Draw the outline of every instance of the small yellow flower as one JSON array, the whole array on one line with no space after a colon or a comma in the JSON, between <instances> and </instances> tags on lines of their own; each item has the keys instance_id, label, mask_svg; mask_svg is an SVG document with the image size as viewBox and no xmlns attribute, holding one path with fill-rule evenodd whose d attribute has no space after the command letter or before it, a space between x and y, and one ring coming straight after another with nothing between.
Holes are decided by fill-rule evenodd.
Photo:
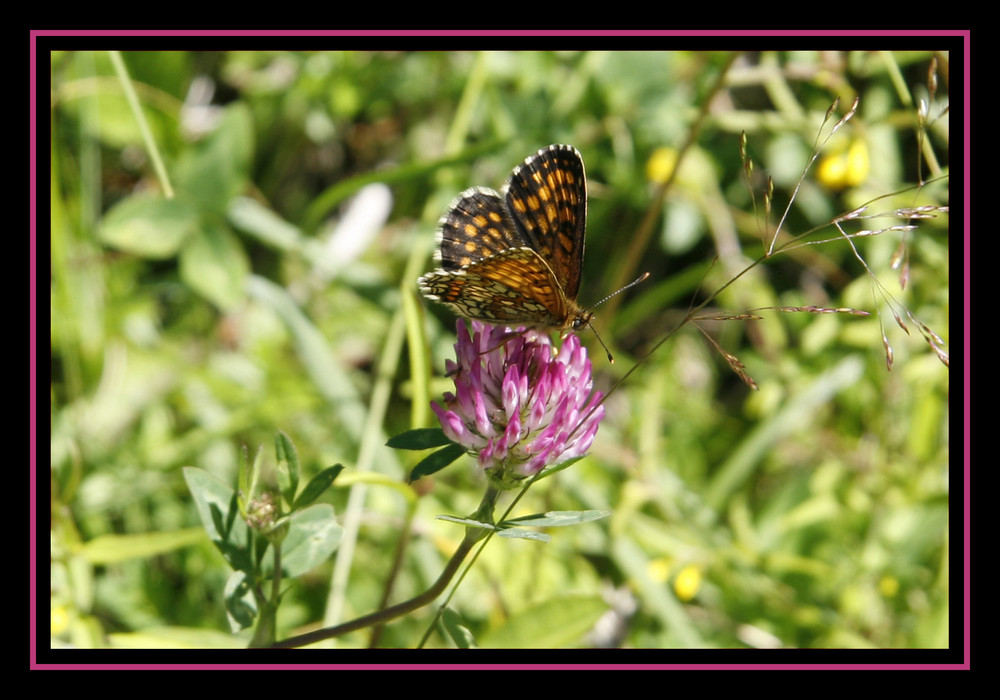
<instances>
[{"instance_id":1,"label":"small yellow flower","mask_svg":"<svg viewBox=\"0 0 1000 700\"><path fill-rule=\"evenodd\" d=\"M699 591L702 580L702 574L700 568L696 565L692 564L688 564L681 569L674 581L674 591L678 598L683 602L687 602L693 599Z\"/></svg>"},{"instance_id":2,"label":"small yellow flower","mask_svg":"<svg viewBox=\"0 0 1000 700\"><path fill-rule=\"evenodd\" d=\"M678 154L676 150L666 147L660 147L653 152L647 162L646 169L647 178L655 184L665 184L670 177L677 163Z\"/></svg>"},{"instance_id":3,"label":"small yellow flower","mask_svg":"<svg viewBox=\"0 0 1000 700\"><path fill-rule=\"evenodd\" d=\"M866 143L859 139L854 139L850 143L844 142L834 146L821 160L817 172L817 177L819 181L829 188L837 190L856 186L864 182L870 169L870 159Z\"/></svg>"}]
</instances>

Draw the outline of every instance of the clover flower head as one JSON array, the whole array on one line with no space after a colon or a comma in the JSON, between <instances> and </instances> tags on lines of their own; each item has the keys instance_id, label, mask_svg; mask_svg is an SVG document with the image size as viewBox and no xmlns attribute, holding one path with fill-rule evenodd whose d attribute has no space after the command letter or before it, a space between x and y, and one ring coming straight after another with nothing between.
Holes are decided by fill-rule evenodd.
<instances>
[{"instance_id":1,"label":"clover flower head","mask_svg":"<svg viewBox=\"0 0 1000 700\"><path fill-rule=\"evenodd\" d=\"M512 488L520 480L585 453L592 443L604 412L601 392L592 390L591 363L577 336L569 334L557 352L546 334L531 330L496 327L473 320L471 335L463 318L457 324L456 361L446 361L447 373L455 378L455 393L444 394L443 406L431 403L448 438L466 448L493 482L504 488Z\"/></svg>"}]
</instances>

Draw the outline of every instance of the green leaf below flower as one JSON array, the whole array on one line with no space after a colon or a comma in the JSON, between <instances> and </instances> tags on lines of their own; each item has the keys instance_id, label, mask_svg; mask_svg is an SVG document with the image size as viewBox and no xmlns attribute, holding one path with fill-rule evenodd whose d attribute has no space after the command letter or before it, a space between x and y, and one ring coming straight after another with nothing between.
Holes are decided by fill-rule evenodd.
<instances>
[{"instance_id":1,"label":"green leaf below flower","mask_svg":"<svg viewBox=\"0 0 1000 700\"><path fill-rule=\"evenodd\" d=\"M575 525L602 519L611 515L611 511L601 510L586 510L582 511L553 511L542 514L534 514L511 519L501 523L500 527L516 524L521 526L544 527L557 527Z\"/></svg>"},{"instance_id":2,"label":"green leaf below flower","mask_svg":"<svg viewBox=\"0 0 1000 700\"><path fill-rule=\"evenodd\" d=\"M411 482L434 473L447 466L466 453L465 447L450 442L448 445L429 455L416 465L410 473L409 480Z\"/></svg>"},{"instance_id":3,"label":"green leaf below flower","mask_svg":"<svg viewBox=\"0 0 1000 700\"><path fill-rule=\"evenodd\" d=\"M390 438L387 442L387 446L398 449L417 450L427 449L452 444L441 428L423 428L406 431Z\"/></svg>"}]
</instances>

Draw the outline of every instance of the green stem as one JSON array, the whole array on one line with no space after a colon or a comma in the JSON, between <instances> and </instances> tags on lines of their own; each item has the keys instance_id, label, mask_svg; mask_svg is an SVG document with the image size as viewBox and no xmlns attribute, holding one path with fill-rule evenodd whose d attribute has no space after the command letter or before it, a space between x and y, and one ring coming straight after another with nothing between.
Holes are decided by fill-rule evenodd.
<instances>
[{"instance_id":1,"label":"green stem","mask_svg":"<svg viewBox=\"0 0 1000 700\"><path fill-rule=\"evenodd\" d=\"M358 618L348 622L289 638L274 644L271 648L295 648L340 636L353 631L392 620L429 604L443 592L476 542L481 539L481 535L468 532L456 551L435 583L423 593L406 601Z\"/></svg>"},{"instance_id":2,"label":"green stem","mask_svg":"<svg viewBox=\"0 0 1000 700\"><path fill-rule=\"evenodd\" d=\"M139 128L142 139L166 198L171 200L174 195L169 176L140 104L138 97L130 79L126 67L119 51L108 51L109 56L127 101Z\"/></svg>"},{"instance_id":3,"label":"green stem","mask_svg":"<svg viewBox=\"0 0 1000 700\"><path fill-rule=\"evenodd\" d=\"M497 500L503 491L491 483L476 513L470 517L481 522L495 523L493 513L495 509ZM483 540L482 545L462 575L463 578L469 571L495 531L475 528L469 528L465 539L472 539L473 543ZM516 505L532 485L542 477L543 472L538 472L528 480L506 508L499 521L504 522L513 511ZM440 607L417 647L423 648L442 615L445 608L461 583L461 577Z\"/></svg>"},{"instance_id":4,"label":"green stem","mask_svg":"<svg viewBox=\"0 0 1000 700\"><path fill-rule=\"evenodd\" d=\"M432 586L420 595L403 602L338 625L328 627L281 641L273 644L271 648L295 648L340 636L347 633L375 625L379 625L418 609L433 602L445 589L474 545L490 535L490 531L480 528L468 527L462 541L439 577ZM501 492L491 485L487 490L480 505L472 518L481 522L493 522L493 512Z\"/></svg>"},{"instance_id":5,"label":"green stem","mask_svg":"<svg viewBox=\"0 0 1000 700\"><path fill-rule=\"evenodd\" d=\"M274 574L271 584L271 593L270 598L266 597L261 588L255 588L260 607L260 615L249 648L261 648L273 644L277 633L277 624L276 619L278 606L280 599L281 565L281 542L273 542Z\"/></svg>"}]
</instances>

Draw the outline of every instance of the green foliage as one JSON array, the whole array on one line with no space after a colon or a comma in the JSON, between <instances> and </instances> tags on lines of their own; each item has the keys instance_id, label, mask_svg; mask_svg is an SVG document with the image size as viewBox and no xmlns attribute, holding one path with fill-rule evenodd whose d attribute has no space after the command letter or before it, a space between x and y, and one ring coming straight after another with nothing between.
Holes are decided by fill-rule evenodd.
<instances>
[{"instance_id":1,"label":"green foliage","mask_svg":"<svg viewBox=\"0 0 1000 700\"><path fill-rule=\"evenodd\" d=\"M276 439L277 473L281 498L276 507L271 492L259 490L261 461L257 458L252 466L246 465L240 478L241 488L239 493L207 472L191 467L183 469L185 477L204 529L233 571L226 584L225 601L231 629L235 632L250 626L260 614L268 623L254 635L254 644L259 646L273 643L275 631L270 623L278 597L267 600L260 591L265 580L272 579L276 591L282 578L301 576L324 562L339 546L343 530L336 521L333 508L328 504L310 504L331 486L343 467L339 465L318 472L297 497L299 466L294 445L286 435L279 433ZM276 575L277 562L280 562L280 575Z\"/></svg>"},{"instance_id":2,"label":"green foliage","mask_svg":"<svg viewBox=\"0 0 1000 700\"><path fill-rule=\"evenodd\" d=\"M392 448L411 450L423 450L437 447L441 447L420 460L409 473L408 481L412 482L424 477L429 476L448 466L461 457L466 453L463 447L451 442L440 428L418 428L401 433L389 439L385 445Z\"/></svg>"},{"instance_id":3,"label":"green foliage","mask_svg":"<svg viewBox=\"0 0 1000 700\"><path fill-rule=\"evenodd\" d=\"M81 646L227 646L217 631L257 626L238 646L288 637L301 627L352 618L419 594L435 581L466 530L436 516L474 513L486 483L438 431L428 403L452 387L443 365L452 352L454 317L416 298L415 279L431 267L435 222L458 192L475 185L499 188L514 165L548 143L572 143L585 156L590 194L581 305L588 306L648 270L651 279L596 308L594 323L615 354L613 366L588 332L597 388L610 394L592 453L535 484L498 527L536 537L491 537L436 623L431 607L341 638L344 647L414 647L429 628L428 647L944 647L949 644L949 376L924 328L949 339L948 217L940 208L927 220L889 215L903 207L948 205L947 82L928 89L931 52L504 52L146 52L120 56L149 133L148 143L107 53L59 53L52 56L51 404L53 643ZM858 112L827 144L792 198L829 106L841 98L824 135L859 96ZM278 525L264 532L247 526L249 502L271 493ZM701 320L673 331L690 308L711 297L703 317L754 311L752 320ZM753 268L789 201L778 244L792 244ZM610 610L621 625L611 638L593 636L594 622ZM862 309L870 316L774 310L807 306ZM574 528L553 520L518 521L536 513L574 513ZM216 95L200 102L191 87L207 80ZM272 593L277 542L281 542L279 590ZM829 223L867 203L866 217ZM278 435L274 460L256 447ZM740 157L740 138L745 132L752 171ZM680 146L694 138L673 174Z\"/></svg>"},{"instance_id":4,"label":"green foliage","mask_svg":"<svg viewBox=\"0 0 1000 700\"><path fill-rule=\"evenodd\" d=\"M490 631L488 635L478 641L481 646L487 648L542 649L563 647L576 644L594 625L607 608L607 604L597 595L587 596L569 596L549 600L525 609Z\"/></svg>"},{"instance_id":5,"label":"green foliage","mask_svg":"<svg viewBox=\"0 0 1000 700\"><path fill-rule=\"evenodd\" d=\"M525 529L517 526L544 527L562 527L578 525L607 517L611 514L607 511L561 511L530 515L503 521L496 525L470 518L461 518L443 515L438 517L439 519L473 528L482 529L495 532L501 537L526 539L544 542L550 541L551 537L547 534Z\"/></svg>"}]
</instances>

